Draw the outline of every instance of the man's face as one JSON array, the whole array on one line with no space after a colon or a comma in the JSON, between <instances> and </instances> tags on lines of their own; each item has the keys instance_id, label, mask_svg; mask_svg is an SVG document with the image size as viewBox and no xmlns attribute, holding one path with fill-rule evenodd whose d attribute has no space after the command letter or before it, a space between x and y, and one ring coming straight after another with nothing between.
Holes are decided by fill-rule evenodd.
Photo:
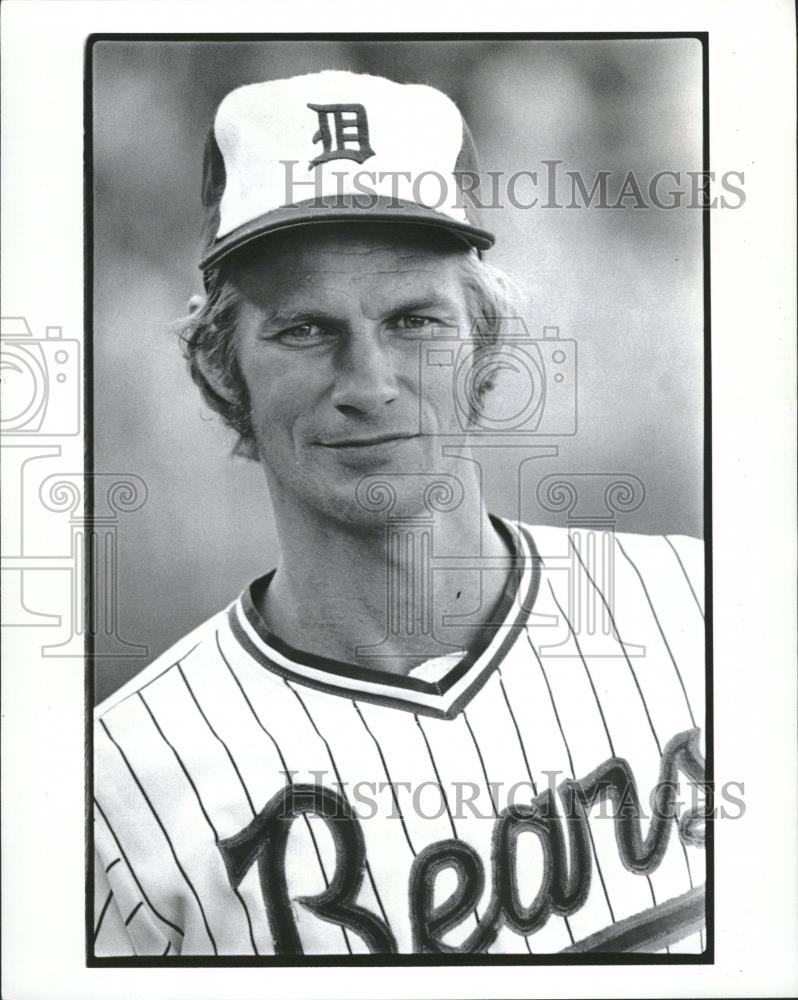
<instances>
[{"instance_id":1,"label":"man's face","mask_svg":"<svg viewBox=\"0 0 798 1000\"><path fill-rule=\"evenodd\" d=\"M420 365L422 340L431 338L434 328L451 327L451 338L467 339L471 327L465 304L462 254L424 239L412 230L389 227L320 226L275 237L240 265L236 280L244 298L236 333L239 364L249 392L255 443L266 470L274 504L300 504L349 523L374 522L356 498L356 487L365 476L384 475L399 495L394 513L422 510L422 494L434 472L452 471L453 460L442 458L440 435L461 435L452 396L452 366Z\"/></svg>"}]
</instances>

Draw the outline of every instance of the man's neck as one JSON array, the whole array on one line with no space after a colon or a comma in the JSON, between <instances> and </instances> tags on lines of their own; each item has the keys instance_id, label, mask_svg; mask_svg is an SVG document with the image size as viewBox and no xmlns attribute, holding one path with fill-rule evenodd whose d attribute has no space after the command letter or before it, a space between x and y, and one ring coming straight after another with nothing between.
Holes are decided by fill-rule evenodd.
<instances>
[{"instance_id":1,"label":"man's neck","mask_svg":"<svg viewBox=\"0 0 798 1000\"><path fill-rule=\"evenodd\" d=\"M483 572L474 565L480 557L503 563L510 554L483 507L476 502L433 517L394 518L361 530L288 504L274 505L283 558L259 608L271 631L297 649L402 675L420 663L444 655L459 656L489 620L504 590L508 573L506 565ZM433 554L440 567L433 571Z\"/></svg>"}]
</instances>

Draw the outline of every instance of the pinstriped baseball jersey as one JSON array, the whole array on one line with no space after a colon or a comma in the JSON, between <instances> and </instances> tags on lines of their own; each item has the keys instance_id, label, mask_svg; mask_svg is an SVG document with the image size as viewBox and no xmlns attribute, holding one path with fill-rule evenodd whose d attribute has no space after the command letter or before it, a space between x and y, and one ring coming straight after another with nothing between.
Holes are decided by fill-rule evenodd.
<instances>
[{"instance_id":1,"label":"pinstriped baseball jersey","mask_svg":"<svg viewBox=\"0 0 798 1000\"><path fill-rule=\"evenodd\" d=\"M256 609L268 576L168 651L95 711L95 954L247 956L465 951L520 955L574 950L703 951L704 848L701 806L704 657L702 546L692 538L568 532L494 519L516 558L492 620L463 654L431 659L404 676L302 653L271 634Z\"/></svg>"}]
</instances>

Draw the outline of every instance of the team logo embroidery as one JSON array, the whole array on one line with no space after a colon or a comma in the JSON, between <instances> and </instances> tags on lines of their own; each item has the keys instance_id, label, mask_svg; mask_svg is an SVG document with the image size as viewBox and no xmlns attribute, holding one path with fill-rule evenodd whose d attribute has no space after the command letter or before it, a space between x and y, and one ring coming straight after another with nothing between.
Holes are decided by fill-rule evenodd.
<instances>
[{"instance_id":1,"label":"team logo embroidery","mask_svg":"<svg viewBox=\"0 0 798 1000\"><path fill-rule=\"evenodd\" d=\"M452 838L430 844L415 857L409 875L408 898L414 953L485 953L504 925L525 936L543 927L552 914L567 916L579 910L586 900L593 880L588 815L593 806L605 799L614 805L613 819L620 858L626 870L639 875L653 874L664 857L677 813L676 802L678 772L703 786L706 768L698 747L699 730L679 732L663 749L656 793L658 807L645 832L641 823L642 805L630 766L623 758L611 757L580 780L565 780L559 788L560 808L551 789L543 791L529 804L505 808L494 820L489 871L472 845ZM231 886L236 890L255 863L277 954L302 954L294 906L287 886L286 857L290 827L297 817L311 814L324 819L335 843L336 869L324 892L295 900L319 918L341 925L361 936L372 953L396 953L397 942L386 921L357 902L367 863L364 833L346 797L322 785L288 785L278 792L244 830L218 843ZM524 831L537 835L544 857L543 880L533 901L525 905L519 898L517 876L517 843ZM490 900L471 935L458 947L444 943L443 936L473 913L490 877ZM704 846L704 810L700 805L682 815L677 821L681 842ZM435 883L440 871L454 870L457 885L445 903L435 904Z\"/></svg>"},{"instance_id":2,"label":"team logo embroidery","mask_svg":"<svg viewBox=\"0 0 798 1000\"><path fill-rule=\"evenodd\" d=\"M369 129L367 116L364 106L360 104L336 104L322 105L309 103L307 106L318 114L319 127L312 140L315 143L322 142L323 152L310 162L309 169L334 159L349 159L362 163L375 154L369 143ZM356 148L351 147L356 143Z\"/></svg>"}]
</instances>

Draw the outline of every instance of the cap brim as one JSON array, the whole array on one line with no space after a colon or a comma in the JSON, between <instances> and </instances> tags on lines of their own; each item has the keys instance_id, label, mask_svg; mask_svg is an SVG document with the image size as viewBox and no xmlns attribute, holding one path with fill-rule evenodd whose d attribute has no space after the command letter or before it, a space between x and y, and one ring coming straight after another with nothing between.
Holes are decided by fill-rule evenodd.
<instances>
[{"instance_id":1,"label":"cap brim","mask_svg":"<svg viewBox=\"0 0 798 1000\"><path fill-rule=\"evenodd\" d=\"M444 230L462 239L464 243L479 250L489 249L495 242L494 234L467 223L461 223L438 211L413 203L391 198L367 194L362 196L352 195L303 201L274 210L240 227L212 244L201 259L200 267L203 271L217 264L227 256L247 244L264 236L291 229L321 224L342 222L415 224ZM368 207L356 203L358 198L369 201Z\"/></svg>"}]
</instances>

